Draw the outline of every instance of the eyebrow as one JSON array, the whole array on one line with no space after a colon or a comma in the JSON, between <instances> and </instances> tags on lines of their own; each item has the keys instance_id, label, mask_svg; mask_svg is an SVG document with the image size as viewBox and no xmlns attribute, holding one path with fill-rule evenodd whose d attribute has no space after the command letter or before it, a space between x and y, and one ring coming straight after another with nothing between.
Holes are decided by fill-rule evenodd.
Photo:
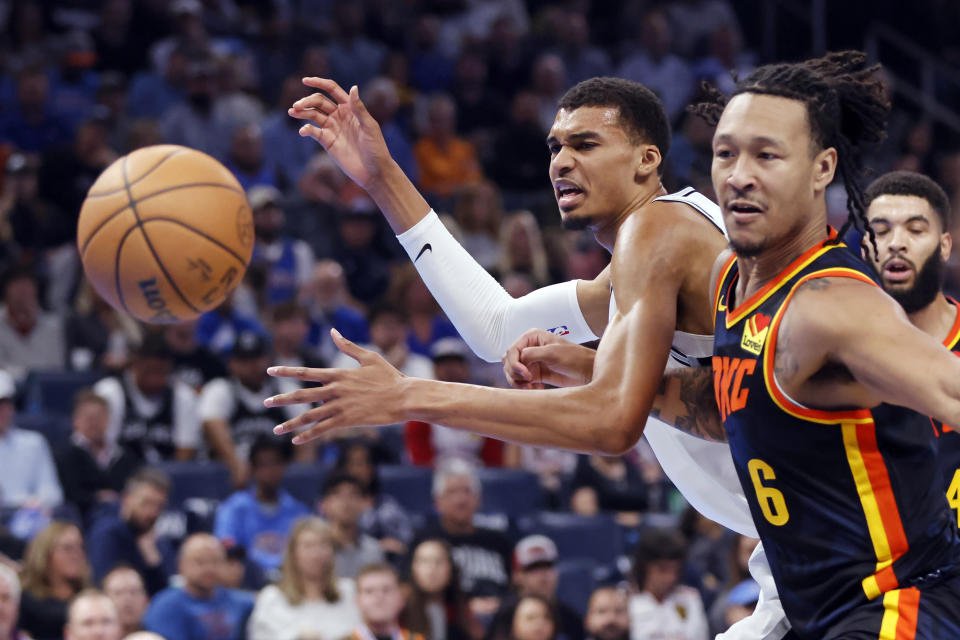
<instances>
[{"instance_id":1,"label":"eyebrow","mask_svg":"<svg viewBox=\"0 0 960 640\"><path fill-rule=\"evenodd\" d=\"M756 144L783 147L784 143L778 139L765 136L756 136L749 139L749 144ZM719 143L730 143L734 141L734 137L729 134L721 134L715 137L715 141Z\"/></svg>"},{"instance_id":2,"label":"eyebrow","mask_svg":"<svg viewBox=\"0 0 960 640\"><path fill-rule=\"evenodd\" d=\"M579 141L588 138L599 138L600 134L594 131L586 131L582 132L573 133L567 136L567 139L571 141ZM549 145L554 142L558 142L560 140L555 136L552 135L546 138L546 144Z\"/></svg>"},{"instance_id":3,"label":"eyebrow","mask_svg":"<svg viewBox=\"0 0 960 640\"><path fill-rule=\"evenodd\" d=\"M930 225L930 220L924 215L920 214L916 214L907 219L903 224L909 224L915 222L921 222ZM869 221L869 224L893 224L886 218L878 217Z\"/></svg>"}]
</instances>

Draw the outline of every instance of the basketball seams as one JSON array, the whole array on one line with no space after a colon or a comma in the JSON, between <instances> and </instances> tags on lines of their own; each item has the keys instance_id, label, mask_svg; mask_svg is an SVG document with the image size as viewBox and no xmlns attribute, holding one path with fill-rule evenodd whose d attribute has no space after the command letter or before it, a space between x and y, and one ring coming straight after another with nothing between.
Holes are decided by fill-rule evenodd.
<instances>
[{"instance_id":1,"label":"basketball seams","mask_svg":"<svg viewBox=\"0 0 960 640\"><path fill-rule=\"evenodd\" d=\"M158 168L168 159L186 150L183 148L178 148L159 159L156 163L140 176L129 183L129 186L133 186L151 174L154 170ZM87 193L86 199L104 197L117 194L126 190L129 194L129 189L125 186L108 191L104 191L93 193Z\"/></svg>"},{"instance_id":2,"label":"basketball seams","mask_svg":"<svg viewBox=\"0 0 960 640\"><path fill-rule=\"evenodd\" d=\"M249 265L241 256L228 246L219 240L179 219L160 216L151 216L150 218L142 222L142 226L155 222L163 221L179 225L211 242L228 253L237 260L239 264L245 268Z\"/></svg>"},{"instance_id":3,"label":"basketball seams","mask_svg":"<svg viewBox=\"0 0 960 640\"><path fill-rule=\"evenodd\" d=\"M186 305L195 313L199 314L202 312L196 307L186 298L161 261L144 227L137 210L137 206L138 202L134 200L127 177L127 160L128 156L124 156L121 167L121 173L127 192L130 201L129 206L137 221L136 225L140 230L146 244L159 268L175 292Z\"/></svg>"},{"instance_id":4,"label":"basketball seams","mask_svg":"<svg viewBox=\"0 0 960 640\"><path fill-rule=\"evenodd\" d=\"M128 196L131 196L128 202L121 208L108 215L89 233L80 250L81 256L84 255L90 243L96 234L111 221L129 208L133 209L139 225L139 217L135 210L137 204L151 198L180 189L201 187L222 188L243 195L243 192L229 185L221 183L217 183L197 182L198 183L187 183L165 188L146 194L134 200L128 188L127 190Z\"/></svg>"},{"instance_id":5,"label":"basketball seams","mask_svg":"<svg viewBox=\"0 0 960 640\"><path fill-rule=\"evenodd\" d=\"M127 306L125 302L123 290L120 281L120 264L122 252L125 243L132 232L138 229L138 225L132 225L125 232L118 244L115 255L115 288L118 295L118 299L125 312L130 315L134 315Z\"/></svg>"}]
</instances>

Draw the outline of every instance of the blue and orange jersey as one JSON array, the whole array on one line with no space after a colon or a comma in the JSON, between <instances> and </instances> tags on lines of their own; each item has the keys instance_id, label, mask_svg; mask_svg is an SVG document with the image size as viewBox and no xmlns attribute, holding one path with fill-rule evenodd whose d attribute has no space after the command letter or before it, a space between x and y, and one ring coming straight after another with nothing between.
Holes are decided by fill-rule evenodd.
<instances>
[{"instance_id":1,"label":"blue and orange jersey","mask_svg":"<svg viewBox=\"0 0 960 640\"><path fill-rule=\"evenodd\" d=\"M876 286L870 267L841 243L824 242L809 249L755 294L742 301L734 300L739 273L735 256L726 263L719 278L715 300L714 390L735 462L787 616L799 637L822 638L856 609L885 594L883 628L890 630L915 622L917 590L908 587L930 584L955 572L960 561L960 539L942 492L935 437L927 417L901 407L883 404L870 408L824 410L803 406L789 397L779 386L773 372L780 322L795 292L810 279L845 277Z\"/></svg>"},{"instance_id":2,"label":"blue and orange jersey","mask_svg":"<svg viewBox=\"0 0 960 640\"><path fill-rule=\"evenodd\" d=\"M943 477L943 481L949 506L953 510L956 517L956 524L960 529L960 426L949 426L931 418L938 445L938 454ZM960 312L957 317L947 336L943 342L944 346L953 351L955 355L960 356ZM956 307L960 308L956 300L948 297L948 301Z\"/></svg>"}]
</instances>

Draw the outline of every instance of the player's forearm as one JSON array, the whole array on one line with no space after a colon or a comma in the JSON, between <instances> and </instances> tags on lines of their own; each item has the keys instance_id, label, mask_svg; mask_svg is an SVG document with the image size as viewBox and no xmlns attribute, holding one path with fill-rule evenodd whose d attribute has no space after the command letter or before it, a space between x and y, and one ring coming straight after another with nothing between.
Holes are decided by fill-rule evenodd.
<instances>
[{"instance_id":1,"label":"player's forearm","mask_svg":"<svg viewBox=\"0 0 960 640\"><path fill-rule=\"evenodd\" d=\"M412 227L427 215L431 209L428 203L394 160L390 158L378 179L367 188L368 193L380 209L394 232L399 235Z\"/></svg>"},{"instance_id":2,"label":"player's forearm","mask_svg":"<svg viewBox=\"0 0 960 640\"><path fill-rule=\"evenodd\" d=\"M702 439L716 441L726 441L727 437L717 406L712 384L712 369L707 367L689 369L676 369L665 372L649 415L684 432Z\"/></svg>"},{"instance_id":3,"label":"player's forearm","mask_svg":"<svg viewBox=\"0 0 960 640\"><path fill-rule=\"evenodd\" d=\"M622 453L632 447L641 435L649 405L643 407L632 394L623 394L620 388L605 388L592 384L573 388L536 391L502 389L409 378L404 380L402 399L404 417L409 420L417 420L475 433L514 443L609 455Z\"/></svg>"}]
</instances>

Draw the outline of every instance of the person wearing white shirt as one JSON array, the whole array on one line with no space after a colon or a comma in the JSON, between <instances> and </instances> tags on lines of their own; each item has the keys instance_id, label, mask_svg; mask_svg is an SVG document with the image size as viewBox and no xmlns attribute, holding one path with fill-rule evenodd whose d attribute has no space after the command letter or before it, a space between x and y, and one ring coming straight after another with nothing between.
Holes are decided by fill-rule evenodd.
<instances>
[{"instance_id":1,"label":"person wearing white shirt","mask_svg":"<svg viewBox=\"0 0 960 640\"><path fill-rule=\"evenodd\" d=\"M19 507L29 502L50 509L62 503L63 495L49 446L44 436L39 433L16 428L13 424L15 388L13 378L5 371L0 370L0 504L5 507Z\"/></svg>"},{"instance_id":2,"label":"person wearing white shirt","mask_svg":"<svg viewBox=\"0 0 960 640\"><path fill-rule=\"evenodd\" d=\"M708 623L701 597L696 589L678 584L682 575L686 550L686 542L678 529L648 529L642 535L635 552L633 575L639 593L630 598L629 611L631 623L630 640L708 640Z\"/></svg>"},{"instance_id":3,"label":"person wearing white shirt","mask_svg":"<svg viewBox=\"0 0 960 640\"><path fill-rule=\"evenodd\" d=\"M92 389L108 403L110 417L107 436L108 441L118 444L150 464L165 460L186 460L193 457L201 442L200 422L197 416L197 395L192 389L172 376L173 358L161 334L147 332L127 369L118 375L100 380Z\"/></svg>"},{"instance_id":4,"label":"person wearing white shirt","mask_svg":"<svg viewBox=\"0 0 960 640\"><path fill-rule=\"evenodd\" d=\"M381 355L404 374L413 377L434 379L434 366L430 359L410 351L407 341L407 324L403 312L398 308L384 304L371 308L368 318L371 344L365 346ZM349 369L358 367L358 362L340 351L330 365L335 368Z\"/></svg>"}]
</instances>

